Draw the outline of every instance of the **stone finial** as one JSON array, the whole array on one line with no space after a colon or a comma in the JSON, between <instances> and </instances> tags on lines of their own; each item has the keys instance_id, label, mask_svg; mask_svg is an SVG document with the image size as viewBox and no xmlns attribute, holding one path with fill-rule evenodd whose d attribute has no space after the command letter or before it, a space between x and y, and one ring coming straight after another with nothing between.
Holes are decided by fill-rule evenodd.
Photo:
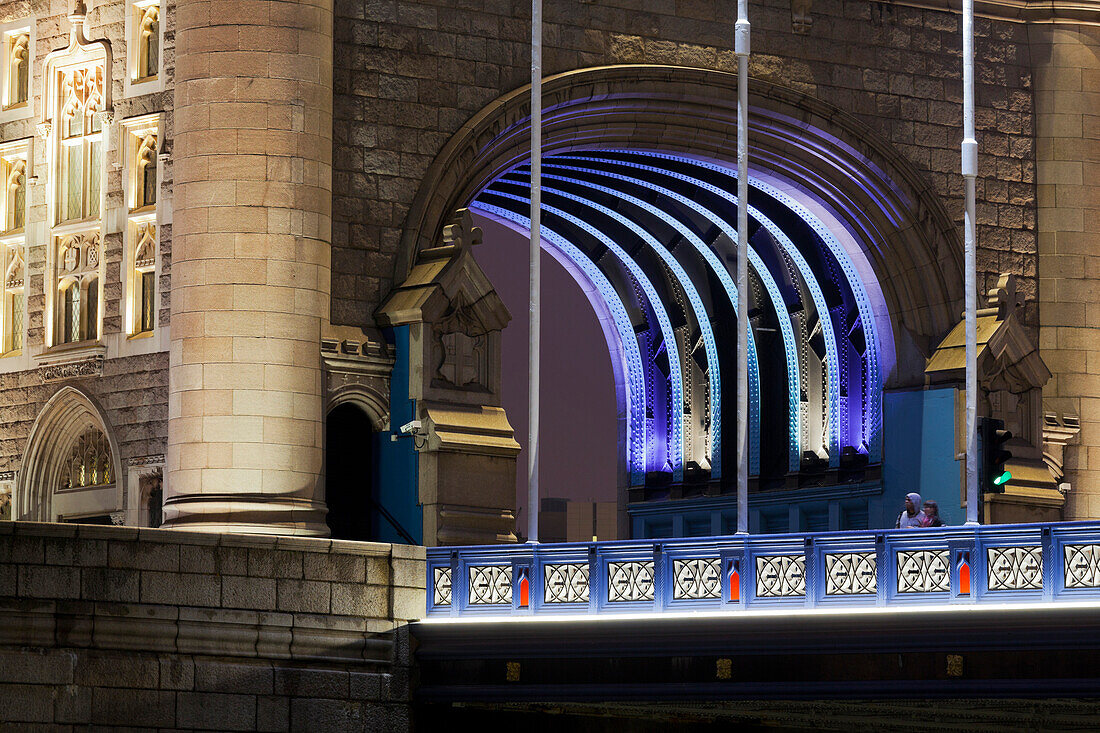
<instances>
[{"instance_id":1,"label":"stone finial","mask_svg":"<svg viewBox=\"0 0 1100 733\"><path fill-rule=\"evenodd\" d=\"M443 232L444 243L455 247L460 250L466 249L481 243L482 239L482 228L473 225L472 216L469 210L464 208L456 212L452 223L444 227Z\"/></svg>"},{"instance_id":2,"label":"stone finial","mask_svg":"<svg viewBox=\"0 0 1100 733\"><path fill-rule=\"evenodd\" d=\"M997 316L999 320L1005 319L1009 314L1014 313L1016 309L1023 306L1023 297L1018 293L1014 275L1007 273L1003 273L999 276L996 286L987 292L987 307L997 309Z\"/></svg>"}]
</instances>

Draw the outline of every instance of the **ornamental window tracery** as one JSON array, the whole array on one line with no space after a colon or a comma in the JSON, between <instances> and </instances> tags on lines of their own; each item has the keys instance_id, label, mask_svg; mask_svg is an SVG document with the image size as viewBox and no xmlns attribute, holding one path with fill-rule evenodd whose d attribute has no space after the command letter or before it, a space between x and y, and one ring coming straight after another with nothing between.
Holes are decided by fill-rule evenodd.
<instances>
[{"instance_id":1,"label":"ornamental window tracery","mask_svg":"<svg viewBox=\"0 0 1100 733\"><path fill-rule=\"evenodd\" d=\"M55 310L57 343L70 343L98 338L100 290L100 275L101 242L99 233L89 234L76 234L58 238L56 259L58 272L57 303Z\"/></svg>"},{"instance_id":2,"label":"ornamental window tracery","mask_svg":"<svg viewBox=\"0 0 1100 733\"><path fill-rule=\"evenodd\" d=\"M61 473L58 489L65 490L108 486L114 483L112 455L107 435L96 428L90 427L79 436L70 450L68 459Z\"/></svg>"},{"instance_id":3,"label":"ornamental window tracery","mask_svg":"<svg viewBox=\"0 0 1100 733\"><path fill-rule=\"evenodd\" d=\"M59 72L59 95L60 99L58 129L57 221L62 222L100 217L103 134L103 125L100 113L104 107L104 77L102 65L69 69Z\"/></svg>"}]
</instances>

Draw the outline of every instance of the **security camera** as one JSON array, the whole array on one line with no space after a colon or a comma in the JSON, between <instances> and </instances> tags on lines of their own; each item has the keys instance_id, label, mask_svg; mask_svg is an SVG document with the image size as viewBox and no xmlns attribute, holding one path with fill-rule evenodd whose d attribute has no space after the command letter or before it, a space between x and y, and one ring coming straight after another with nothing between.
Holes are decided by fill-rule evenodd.
<instances>
[{"instance_id":1,"label":"security camera","mask_svg":"<svg viewBox=\"0 0 1100 733\"><path fill-rule=\"evenodd\" d=\"M413 420L400 427L400 433L408 435L416 435L420 432L422 425L420 420Z\"/></svg>"}]
</instances>

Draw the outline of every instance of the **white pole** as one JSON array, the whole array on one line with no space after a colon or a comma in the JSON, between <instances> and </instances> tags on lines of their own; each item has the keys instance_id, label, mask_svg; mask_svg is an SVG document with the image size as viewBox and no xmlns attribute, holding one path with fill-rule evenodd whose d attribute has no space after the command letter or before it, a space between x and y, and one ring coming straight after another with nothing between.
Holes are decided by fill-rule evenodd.
<instances>
[{"instance_id":1,"label":"white pole","mask_svg":"<svg viewBox=\"0 0 1100 733\"><path fill-rule=\"evenodd\" d=\"M966 411L966 471L967 525L976 525L980 523L978 512L979 499L977 477L976 429L977 415L976 334L976 240L975 215L975 180L977 173L977 144L975 136L974 61L973 0L963 0L962 30L963 94L963 115L964 133L961 152L961 170L965 186L964 256L965 320L965 389Z\"/></svg>"},{"instance_id":2,"label":"white pole","mask_svg":"<svg viewBox=\"0 0 1100 733\"><path fill-rule=\"evenodd\" d=\"M747 353L748 343L748 265L747 261L748 233L747 199L748 193L748 67L750 27L747 15L748 0L738 0L738 15L735 27L735 52L738 62L737 185L737 278L738 300L737 327L737 431L736 435L737 471L737 534L748 534L749 522L748 495L748 367Z\"/></svg>"},{"instance_id":3,"label":"white pole","mask_svg":"<svg viewBox=\"0 0 1100 733\"><path fill-rule=\"evenodd\" d=\"M541 136L541 45L542 7L541 0L532 0L531 45L531 193L529 266L530 270L529 355L529 425L527 458L528 472L528 542L538 543L539 479L540 342L540 282Z\"/></svg>"}]
</instances>

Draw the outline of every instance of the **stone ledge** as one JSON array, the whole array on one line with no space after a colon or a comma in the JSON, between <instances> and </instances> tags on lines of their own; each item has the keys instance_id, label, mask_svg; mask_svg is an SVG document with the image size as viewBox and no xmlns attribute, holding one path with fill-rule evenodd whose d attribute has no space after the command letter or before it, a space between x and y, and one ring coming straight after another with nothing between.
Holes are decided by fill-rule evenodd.
<instances>
[{"instance_id":1,"label":"stone ledge","mask_svg":"<svg viewBox=\"0 0 1100 733\"><path fill-rule=\"evenodd\" d=\"M0 647L78 648L248 658L285 659L315 662L354 662L371 667L393 666L395 623L376 625L364 619L217 609L203 609L147 604L98 604L76 601L32 601L0 597Z\"/></svg>"}]
</instances>

